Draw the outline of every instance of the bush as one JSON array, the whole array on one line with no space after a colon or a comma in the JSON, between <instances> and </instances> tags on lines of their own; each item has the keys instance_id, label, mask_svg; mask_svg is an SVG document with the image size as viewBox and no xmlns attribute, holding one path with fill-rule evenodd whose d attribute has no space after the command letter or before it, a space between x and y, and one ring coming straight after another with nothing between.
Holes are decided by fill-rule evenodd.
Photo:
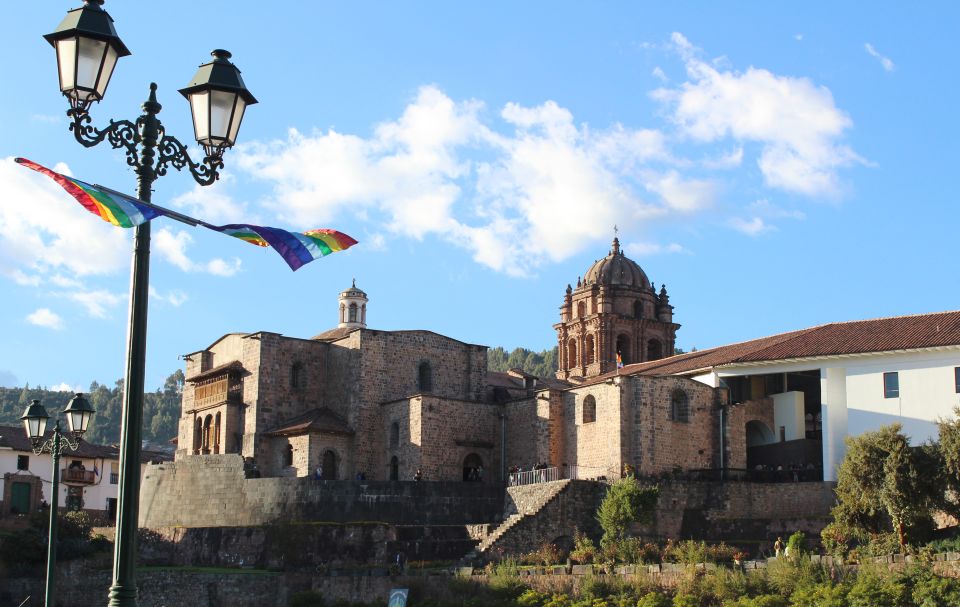
<instances>
[{"instance_id":1,"label":"bush","mask_svg":"<svg viewBox=\"0 0 960 607\"><path fill-rule=\"evenodd\" d=\"M635 522L648 522L652 517L653 512L659 497L659 488L655 486L644 486L636 478L629 476L618 480L612 484L597 511L597 519L603 530L603 541L620 540L626 537L630 525Z\"/></svg>"},{"instance_id":2,"label":"bush","mask_svg":"<svg viewBox=\"0 0 960 607\"><path fill-rule=\"evenodd\" d=\"M671 607L671 601L663 594L659 592L649 592L637 601L637 607Z\"/></svg>"},{"instance_id":3,"label":"bush","mask_svg":"<svg viewBox=\"0 0 960 607\"><path fill-rule=\"evenodd\" d=\"M806 539L805 533L798 531L789 536L787 543L787 549L790 556L795 558L807 551L805 545Z\"/></svg>"},{"instance_id":4,"label":"bush","mask_svg":"<svg viewBox=\"0 0 960 607\"><path fill-rule=\"evenodd\" d=\"M742 597L734 602L724 603L724 606L737 607L789 607L790 604L788 600L778 595L772 594L766 594L757 596L752 598L748 597Z\"/></svg>"},{"instance_id":5,"label":"bush","mask_svg":"<svg viewBox=\"0 0 960 607\"><path fill-rule=\"evenodd\" d=\"M585 534L579 531L575 531L574 542L574 547L570 554L570 558L580 564L586 564L593 563L597 555L597 548L593 541Z\"/></svg>"},{"instance_id":6,"label":"bush","mask_svg":"<svg viewBox=\"0 0 960 607\"><path fill-rule=\"evenodd\" d=\"M92 526L91 516L85 511L79 510L77 511L70 511L62 515L59 520L58 529L58 537L64 539L88 539Z\"/></svg>"},{"instance_id":7,"label":"bush","mask_svg":"<svg viewBox=\"0 0 960 607\"><path fill-rule=\"evenodd\" d=\"M824 582L819 584L799 587L791 594L791 602L794 607L847 607L847 602L846 598L850 588L844 584L833 584L829 582Z\"/></svg>"},{"instance_id":8,"label":"bush","mask_svg":"<svg viewBox=\"0 0 960 607\"><path fill-rule=\"evenodd\" d=\"M563 559L564 555L560 548L551 543L545 543L538 549L525 554L520 557L520 563L528 565L539 565L546 566L560 563Z\"/></svg>"}]
</instances>

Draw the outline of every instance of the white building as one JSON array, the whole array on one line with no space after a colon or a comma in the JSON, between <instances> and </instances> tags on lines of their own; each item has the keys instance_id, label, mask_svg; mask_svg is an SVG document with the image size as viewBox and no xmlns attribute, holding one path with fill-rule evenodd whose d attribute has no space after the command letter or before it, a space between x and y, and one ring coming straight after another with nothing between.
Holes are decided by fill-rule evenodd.
<instances>
[{"instance_id":1,"label":"white building","mask_svg":"<svg viewBox=\"0 0 960 607\"><path fill-rule=\"evenodd\" d=\"M96 445L82 442L76 452L66 447L60 458L59 507L69 509L80 509L103 513L112 520L116 512L118 492L119 462L117 447ZM44 502L51 503L52 475L52 458L49 453L35 454L22 426L0 426L0 494L2 498L0 505L0 515L21 514L35 510ZM141 472L147 462L159 458L156 452L145 452L141 466ZM163 459L172 459L164 455Z\"/></svg>"},{"instance_id":2,"label":"white building","mask_svg":"<svg viewBox=\"0 0 960 607\"><path fill-rule=\"evenodd\" d=\"M674 375L690 377L713 387L726 386L730 391L730 407L750 403L773 407L773 428L755 420L735 432L726 427L724 434L733 437L744 436L748 447L748 468L753 468L749 453L752 448L757 462L773 449L792 446L795 454L819 447L824 480L836 480L836 468L845 455L844 438L897 422L915 445L937 436L937 419L953 417L954 408L960 406L960 311L834 323L625 367L619 374Z\"/></svg>"}]
</instances>

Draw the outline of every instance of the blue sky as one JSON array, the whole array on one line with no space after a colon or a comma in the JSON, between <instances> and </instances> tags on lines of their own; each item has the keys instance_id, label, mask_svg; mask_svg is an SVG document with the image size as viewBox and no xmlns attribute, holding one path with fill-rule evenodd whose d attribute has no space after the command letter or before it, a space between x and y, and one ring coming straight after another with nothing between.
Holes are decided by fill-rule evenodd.
<instances>
[{"instance_id":1,"label":"blue sky","mask_svg":"<svg viewBox=\"0 0 960 607\"><path fill-rule=\"evenodd\" d=\"M677 346L702 348L833 321L956 309L960 291L954 248L960 216L953 187L957 170L956 67L960 13L957 3L710 3L556 2L418 3L214 2L105 3L132 55L120 60L104 101L91 109L95 124L136 117L151 81L156 81L167 133L192 142L188 103L177 93L213 48L227 48L260 102L249 109L220 183L203 190L174 170L156 183L154 201L213 222L255 222L299 231L326 226L352 234L361 244L291 272L277 255L223 236L164 220L154 224L147 379L150 390L181 364L177 355L201 349L226 332L267 330L305 338L336 325L336 296L354 277L370 298L368 322L375 329L428 329L468 342L535 349L552 348L563 290L608 250L615 223L625 248L656 284L666 283L680 328ZM136 184L121 152L104 145L84 150L69 133L52 48L43 40L75 2L11 4L0 28L5 61L0 109L0 330L0 385L88 386L89 381L112 382L123 375L131 233L98 221L45 179L11 163L18 155L130 193Z\"/></svg>"}]
</instances>

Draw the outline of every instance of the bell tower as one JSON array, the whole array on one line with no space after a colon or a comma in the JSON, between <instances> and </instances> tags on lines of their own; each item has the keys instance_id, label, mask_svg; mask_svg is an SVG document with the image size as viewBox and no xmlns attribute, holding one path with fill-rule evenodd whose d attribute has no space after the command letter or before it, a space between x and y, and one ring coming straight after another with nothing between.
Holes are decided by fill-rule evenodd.
<instances>
[{"instance_id":1,"label":"bell tower","mask_svg":"<svg viewBox=\"0 0 960 607\"><path fill-rule=\"evenodd\" d=\"M350 328L366 328L366 311L368 299L366 293L356 287L354 278L351 287L339 294L339 328L349 327Z\"/></svg>"},{"instance_id":2,"label":"bell tower","mask_svg":"<svg viewBox=\"0 0 960 607\"><path fill-rule=\"evenodd\" d=\"M558 378L571 381L589 378L616 370L619 356L624 365L659 359L674 354L676 330L681 326L673 322L673 310L664 285L658 293L640 266L621 252L619 240L615 236L607 256L596 261L577 282L575 288L568 284L560 310L560 322L554 325L558 338Z\"/></svg>"}]
</instances>

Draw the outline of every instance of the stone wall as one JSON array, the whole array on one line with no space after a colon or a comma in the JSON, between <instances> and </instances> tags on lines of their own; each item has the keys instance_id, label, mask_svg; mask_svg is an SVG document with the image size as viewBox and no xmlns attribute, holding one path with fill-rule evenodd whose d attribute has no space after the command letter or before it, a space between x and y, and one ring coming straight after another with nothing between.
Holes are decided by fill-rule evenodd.
<instances>
[{"instance_id":1,"label":"stone wall","mask_svg":"<svg viewBox=\"0 0 960 607\"><path fill-rule=\"evenodd\" d=\"M758 421L764 424L776 441L773 402L771 398L765 397L727 406L726 433L726 444L727 468L747 468L747 447L746 424L751 421Z\"/></svg>"},{"instance_id":2,"label":"stone wall","mask_svg":"<svg viewBox=\"0 0 960 607\"><path fill-rule=\"evenodd\" d=\"M787 536L796 531L804 531L809 536L818 536L820 531L829 521L829 512L835 501L832 483L760 483L664 481L659 484L661 490L654 523L648 526L637 526L636 533L658 540L691 538L738 543L772 543L778 535Z\"/></svg>"},{"instance_id":3,"label":"stone wall","mask_svg":"<svg viewBox=\"0 0 960 607\"><path fill-rule=\"evenodd\" d=\"M497 484L456 482L318 481L308 478L244 478L242 459L237 454L197 456L172 463L147 466L143 477L140 502L140 526L150 528L177 526L188 527L221 527L266 525L281 521L293 522L302 521L350 522L373 521L397 524L431 525L488 523L499 520L503 503L503 487Z\"/></svg>"}]
</instances>

